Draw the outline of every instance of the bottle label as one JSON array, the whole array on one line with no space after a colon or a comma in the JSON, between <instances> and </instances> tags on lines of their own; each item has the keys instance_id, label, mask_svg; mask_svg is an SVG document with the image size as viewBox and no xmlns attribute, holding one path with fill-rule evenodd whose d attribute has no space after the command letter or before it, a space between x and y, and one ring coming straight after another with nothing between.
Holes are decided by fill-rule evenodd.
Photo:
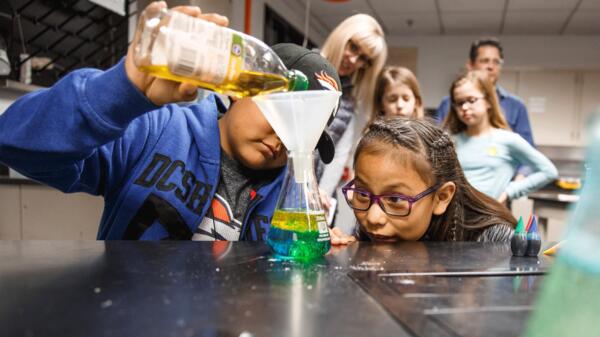
<instances>
[{"instance_id":1,"label":"bottle label","mask_svg":"<svg viewBox=\"0 0 600 337\"><path fill-rule=\"evenodd\" d=\"M154 45L152 61L154 65L166 65L173 74L198 80L207 83L220 84L226 80L235 80L241 68L241 61L243 50L243 42L240 36L236 34L231 30L220 27L213 23L186 15L176 11L172 11L170 20L165 29L161 29Z\"/></svg>"},{"instance_id":2,"label":"bottle label","mask_svg":"<svg viewBox=\"0 0 600 337\"><path fill-rule=\"evenodd\" d=\"M232 82L236 80L239 73L241 73L243 52L243 42L242 37L238 34L232 33L232 40L230 54L227 76L226 77L229 82Z\"/></svg>"},{"instance_id":3,"label":"bottle label","mask_svg":"<svg viewBox=\"0 0 600 337\"><path fill-rule=\"evenodd\" d=\"M326 220L324 216L317 216L317 225L319 233L317 240L318 242L325 241L329 241L330 239L328 228Z\"/></svg>"}]
</instances>

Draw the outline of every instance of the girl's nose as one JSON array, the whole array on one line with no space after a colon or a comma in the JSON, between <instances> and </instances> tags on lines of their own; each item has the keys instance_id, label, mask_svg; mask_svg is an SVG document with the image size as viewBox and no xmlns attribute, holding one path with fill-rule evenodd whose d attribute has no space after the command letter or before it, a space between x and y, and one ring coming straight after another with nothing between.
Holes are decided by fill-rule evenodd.
<instances>
[{"instance_id":1,"label":"girl's nose","mask_svg":"<svg viewBox=\"0 0 600 337\"><path fill-rule=\"evenodd\" d=\"M398 99L396 103L396 106L399 108L397 109L402 109L404 106L405 105L402 99Z\"/></svg>"},{"instance_id":2,"label":"girl's nose","mask_svg":"<svg viewBox=\"0 0 600 337\"><path fill-rule=\"evenodd\" d=\"M350 55L348 59L350 63L352 63L354 65L357 63L358 59L359 56L357 55Z\"/></svg>"},{"instance_id":3,"label":"girl's nose","mask_svg":"<svg viewBox=\"0 0 600 337\"><path fill-rule=\"evenodd\" d=\"M366 220L369 226L376 227L380 227L385 225L387 220L387 216L385 213L381 208L378 203L373 203L369 209L368 208Z\"/></svg>"}]
</instances>

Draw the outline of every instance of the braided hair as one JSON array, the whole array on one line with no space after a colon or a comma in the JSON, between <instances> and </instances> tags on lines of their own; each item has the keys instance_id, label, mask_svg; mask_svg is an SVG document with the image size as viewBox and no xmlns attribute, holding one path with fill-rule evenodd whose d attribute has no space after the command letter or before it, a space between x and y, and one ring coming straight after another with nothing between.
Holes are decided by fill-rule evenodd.
<instances>
[{"instance_id":1,"label":"braided hair","mask_svg":"<svg viewBox=\"0 0 600 337\"><path fill-rule=\"evenodd\" d=\"M480 192L470 185L466 179L457 157L453 141L447 133L435 126L432 120L418 120L399 117L394 118L377 120L371 124L357 146L354 159L355 164L359 155L364 152L369 152L383 145L387 145L399 150L404 150L410 153L412 162L419 163L426 162L425 166L421 164L414 165L419 175L430 185L437 184L441 185L447 182L453 182L456 186L456 191L444 214L438 215L433 215L427 234L432 239L442 241L475 240L486 227L503 223L514 227L516 223L515 219L507 208L492 198Z\"/></svg>"}]
</instances>

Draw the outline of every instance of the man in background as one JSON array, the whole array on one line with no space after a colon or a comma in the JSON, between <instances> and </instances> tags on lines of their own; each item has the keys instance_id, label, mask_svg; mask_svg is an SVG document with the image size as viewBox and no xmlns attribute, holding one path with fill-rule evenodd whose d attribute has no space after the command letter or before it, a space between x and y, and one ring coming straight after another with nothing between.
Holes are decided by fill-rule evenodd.
<instances>
[{"instance_id":1,"label":"man in background","mask_svg":"<svg viewBox=\"0 0 600 337\"><path fill-rule=\"evenodd\" d=\"M519 97L510 93L497 83L501 73L502 66L504 62L503 49L498 39L491 37L477 40L472 43L469 54L469 59L466 64L467 70L477 70L486 71L489 77L496 86L496 91L501 107L506 119L512 130L520 135L533 146L535 146L533 139L532 132L528 116L528 112L526 107ZM439 105L437 112L438 121L441 123L449 111L449 96L446 96Z\"/></svg>"}]
</instances>

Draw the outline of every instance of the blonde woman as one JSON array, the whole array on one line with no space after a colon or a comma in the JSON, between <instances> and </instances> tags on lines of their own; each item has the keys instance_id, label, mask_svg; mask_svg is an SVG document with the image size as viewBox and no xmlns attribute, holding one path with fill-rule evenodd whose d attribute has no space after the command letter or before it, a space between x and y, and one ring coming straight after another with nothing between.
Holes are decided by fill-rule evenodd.
<instances>
[{"instance_id":1,"label":"blonde woman","mask_svg":"<svg viewBox=\"0 0 600 337\"><path fill-rule=\"evenodd\" d=\"M357 14L343 20L330 34L323 45L321 53L337 70L341 80L343 93L339 109L335 118L329 126L328 130L336 147L335 157L329 165L324 166L321 162L317 169L321 190L328 195L332 195L339 184L346 165L350 164L351 153L367 121L372 108L376 80L385 63L387 56L387 46L382 28L374 18L366 14Z\"/></svg>"}]
</instances>

